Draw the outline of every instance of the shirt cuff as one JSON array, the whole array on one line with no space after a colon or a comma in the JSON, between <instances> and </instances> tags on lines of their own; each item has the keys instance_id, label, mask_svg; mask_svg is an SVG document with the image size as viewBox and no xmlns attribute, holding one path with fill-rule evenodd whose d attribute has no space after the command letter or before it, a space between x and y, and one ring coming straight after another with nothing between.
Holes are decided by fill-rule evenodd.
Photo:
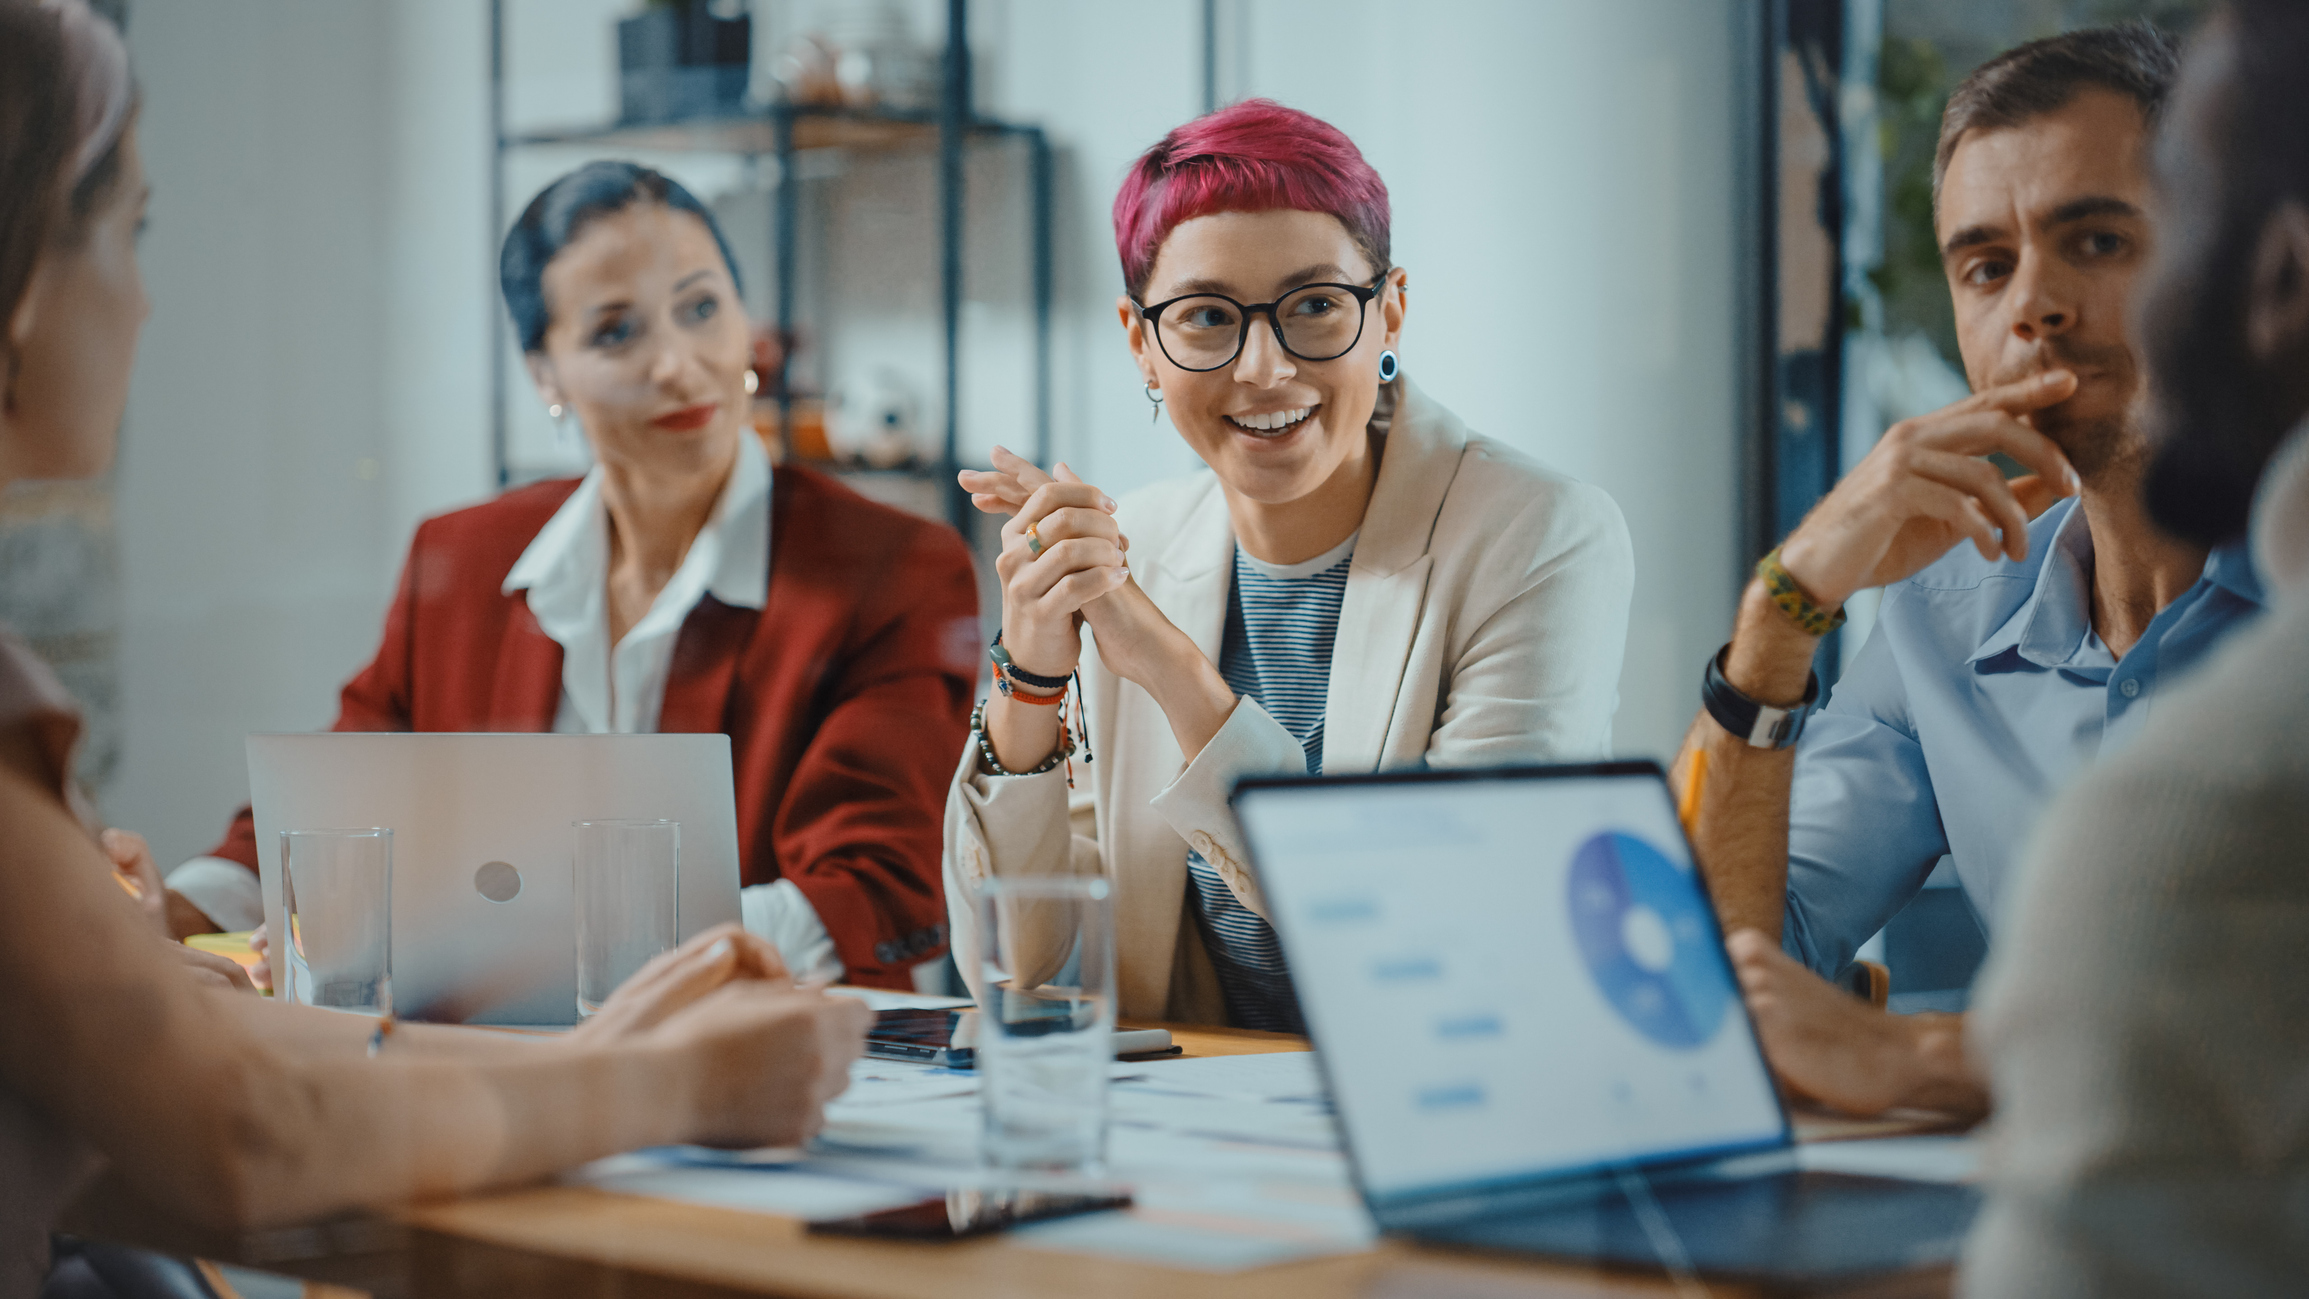
<instances>
[{"instance_id":1,"label":"shirt cuff","mask_svg":"<svg viewBox=\"0 0 2309 1299\"><path fill-rule=\"evenodd\" d=\"M183 896L226 932L251 931L266 921L259 876L243 864L223 858L207 856L190 859L169 872L165 886Z\"/></svg>"},{"instance_id":2,"label":"shirt cuff","mask_svg":"<svg viewBox=\"0 0 2309 1299\"><path fill-rule=\"evenodd\" d=\"M745 929L774 943L796 980L820 978L839 981L845 970L835 953L835 945L814 908L793 881L781 879L768 884L748 887L741 891L741 918Z\"/></svg>"}]
</instances>

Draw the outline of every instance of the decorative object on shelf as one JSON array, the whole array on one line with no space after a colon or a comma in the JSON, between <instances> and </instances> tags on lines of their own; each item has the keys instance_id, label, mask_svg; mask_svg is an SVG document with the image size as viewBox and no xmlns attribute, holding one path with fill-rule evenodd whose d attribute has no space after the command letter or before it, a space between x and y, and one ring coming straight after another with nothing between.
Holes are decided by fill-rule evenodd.
<instances>
[{"instance_id":1,"label":"decorative object on shelf","mask_svg":"<svg viewBox=\"0 0 2309 1299\"><path fill-rule=\"evenodd\" d=\"M894 469L913 464L922 454L918 435L920 402L915 387L900 371L881 366L864 383L846 384L836 390L826 412L826 436L835 458L853 461L875 469Z\"/></svg>"},{"instance_id":2,"label":"decorative object on shelf","mask_svg":"<svg viewBox=\"0 0 2309 1299\"><path fill-rule=\"evenodd\" d=\"M793 43L780 60L776 75L790 102L913 111L926 110L936 105L939 83L938 58L914 37L909 6L901 0L830 0L819 5L810 32Z\"/></svg>"},{"instance_id":3,"label":"decorative object on shelf","mask_svg":"<svg viewBox=\"0 0 2309 1299\"><path fill-rule=\"evenodd\" d=\"M790 404L787 442L780 437L780 410L775 402L756 402L750 423L775 463L789 458L822 464L836 459L827 439L824 403L816 398L794 397Z\"/></svg>"},{"instance_id":4,"label":"decorative object on shelf","mask_svg":"<svg viewBox=\"0 0 2309 1299\"><path fill-rule=\"evenodd\" d=\"M621 87L621 121L632 126L734 114L744 110L749 75L752 23L743 3L708 0L650 0L645 12L618 22Z\"/></svg>"},{"instance_id":5,"label":"decorative object on shelf","mask_svg":"<svg viewBox=\"0 0 2309 1299\"><path fill-rule=\"evenodd\" d=\"M804 105L837 106L843 102L842 90L836 71L838 52L824 36L806 34L793 39L775 61L772 72L785 102Z\"/></svg>"}]
</instances>

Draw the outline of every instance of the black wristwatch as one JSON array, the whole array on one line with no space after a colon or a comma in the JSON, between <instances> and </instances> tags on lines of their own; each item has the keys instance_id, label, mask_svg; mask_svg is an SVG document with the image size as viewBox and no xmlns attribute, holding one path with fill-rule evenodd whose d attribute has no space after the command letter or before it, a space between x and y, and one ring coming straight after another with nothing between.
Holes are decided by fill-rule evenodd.
<instances>
[{"instance_id":1,"label":"black wristwatch","mask_svg":"<svg viewBox=\"0 0 2309 1299\"><path fill-rule=\"evenodd\" d=\"M1802 699L1792 710L1764 705L1744 695L1727 680L1722 669L1731 647L1728 642L1708 663L1702 686L1702 703L1710 715L1726 730L1755 748L1780 749L1795 746L1819 697L1820 683L1816 673L1808 674L1807 689Z\"/></svg>"}]
</instances>

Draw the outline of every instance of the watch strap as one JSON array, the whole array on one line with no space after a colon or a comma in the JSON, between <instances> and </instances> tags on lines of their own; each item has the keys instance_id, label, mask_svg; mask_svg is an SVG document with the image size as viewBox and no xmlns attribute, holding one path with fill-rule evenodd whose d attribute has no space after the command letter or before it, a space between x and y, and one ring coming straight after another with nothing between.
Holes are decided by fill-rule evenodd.
<instances>
[{"instance_id":1,"label":"watch strap","mask_svg":"<svg viewBox=\"0 0 2309 1299\"><path fill-rule=\"evenodd\" d=\"M1809 673L1805 695L1792 709L1758 703L1738 690L1727 680L1723 670L1730 648L1729 642L1710 659L1702 684L1702 703L1710 715L1724 729L1754 748L1781 749L1795 746L1818 699L1821 685L1816 673Z\"/></svg>"}]
</instances>

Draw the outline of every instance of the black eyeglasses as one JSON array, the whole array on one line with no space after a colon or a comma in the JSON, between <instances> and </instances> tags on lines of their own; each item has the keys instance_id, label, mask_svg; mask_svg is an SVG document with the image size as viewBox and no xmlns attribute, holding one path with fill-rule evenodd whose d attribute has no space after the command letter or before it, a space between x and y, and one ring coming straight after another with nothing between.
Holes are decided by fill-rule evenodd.
<instances>
[{"instance_id":1,"label":"black eyeglasses","mask_svg":"<svg viewBox=\"0 0 2309 1299\"><path fill-rule=\"evenodd\" d=\"M1162 352L1176 367L1192 372L1206 372L1230 366L1244 349L1253 317L1265 313L1280 345L1289 355L1311 362L1329 361L1350 352L1359 341L1368 307L1386 280L1384 271L1368 286L1324 282L1302 286L1273 302L1247 305L1220 294L1192 294L1137 308L1152 327Z\"/></svg>"}]
</instances>

